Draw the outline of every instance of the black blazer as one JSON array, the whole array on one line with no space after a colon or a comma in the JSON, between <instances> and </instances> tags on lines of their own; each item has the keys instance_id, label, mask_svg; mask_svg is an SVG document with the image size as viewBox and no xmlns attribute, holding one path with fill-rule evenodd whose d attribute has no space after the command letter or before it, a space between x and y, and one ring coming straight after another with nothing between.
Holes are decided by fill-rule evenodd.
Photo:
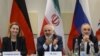
<instances>
[{"instance_id":1,"label":"black blazer","mask_svg":"<svg viewBox=\"0 0 100 56\"><path fill-rule=\"evenodd\" d=\"M16 49L18 49L18 51L20 51L22 56L26 56L27 52L25 41L23 37L17 37L17 42ZM12 50L11 38L9 37L4 37L3 40L2 47L2 51L16 51L14 50Z\"/></svg>"},{"instance_id":2,"label":"black blazer","mask_svg":"<svg viewBox=\"0 0 100 56\"><path fill-rule=\"evenodd\" d=\"M94 44L95 53L99 52L98 51L98 43L96 37L95 37L91 35L90 34L89 38ZM83 38L81 33L81 35L77 37L73 40L73 47L74 49L75 39L78 39L78 44L79 50L80 48L80 44ZM86 53L89 54L90 46L88 46L87 49ZM80 54L80 50L79 51L79 56Z\"/></svg>"},{"instance_id":3,"label":"black blazer","mask_svg":"<svg viewBox=\"0 0 100 56\"><path fill-rule=\"evenodd\" d=\"M38 56L43 56L44 55L44 51L49 51L49 45L47 49L48 50L44 50L43 45L44 44L46 39L45 36L40 36L39 38L38 36L37 43L37 48ZM62 51L63 47L62 37L57 35L53 35L53 40L56 38L58 38L58 44L57 42L58 46L57 50L54 50L54 47L52 45L52 51Z\"/></svg>"}]
</instances>

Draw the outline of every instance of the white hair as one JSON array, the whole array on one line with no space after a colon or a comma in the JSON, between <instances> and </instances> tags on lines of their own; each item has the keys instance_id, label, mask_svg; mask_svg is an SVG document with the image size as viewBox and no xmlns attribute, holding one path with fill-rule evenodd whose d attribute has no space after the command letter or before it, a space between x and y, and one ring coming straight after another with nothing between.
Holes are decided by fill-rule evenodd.
<instances>
[{"instance_id":1,"label":"white hair","mask_svg":"<svg viewBox=\"0 0 100 56\"><path fill-rule=\"evenodd\" d=\"M89 34L90 36L92 29L91 31L91 27L89 23L85 23L83 24L82 24L81 28L81 32L83 35L82 29L83 31L83 26L86 25L90 26L90 30Z\"/></svg>"}]
</instances>

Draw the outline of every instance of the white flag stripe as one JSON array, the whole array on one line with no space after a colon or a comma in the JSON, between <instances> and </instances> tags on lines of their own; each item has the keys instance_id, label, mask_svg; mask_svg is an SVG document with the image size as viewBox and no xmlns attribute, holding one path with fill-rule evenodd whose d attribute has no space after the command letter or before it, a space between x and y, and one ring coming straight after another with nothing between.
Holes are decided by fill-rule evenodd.
<instances>
[{"instance_id":1,"label":"white flag stripe","mask_svg":"<svg viewBox=\"0 0 100 56\"><path fill-rule=\"evenodd\" d=\"M55 14L59 17L58 20L57 20L54 22L60 21L59 25L57 26L55 26L55 30L57 34L64 37L63 28L62 21L60 16L58 12L54 7L54 5L52 1L53 0L48 0L47 3L45 15L49 22L52 24L51 20L52 22L52 19L51 18L53 14Z\"/></svg>"},{"instance_id":2,"label":"white flag stripe","mask_svg":"<svg viewBox=\"0 0 100 56\"><path fill-rule=\"evenodd\" d=\"M88 0L79 0L80 3L84 12L88 19L89 23L90 23L92 28L93 28L92 25L91 19L90 15L89 4Z\"/></svg>"}]
</instances>

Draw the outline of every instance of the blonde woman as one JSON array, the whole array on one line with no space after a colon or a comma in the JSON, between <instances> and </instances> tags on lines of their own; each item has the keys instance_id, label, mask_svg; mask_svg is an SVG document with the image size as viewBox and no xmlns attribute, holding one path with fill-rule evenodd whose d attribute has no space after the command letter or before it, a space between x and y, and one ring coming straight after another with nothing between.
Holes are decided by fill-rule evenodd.
<instances>
[{"instance_id":1,"label":"blonde woman","mask_svg":"<svg viewBox=\"0 0 100 56\"><path fill-rule=\"evenodd\" d=\"M12 51L20 51L22 56L26 56L27 52L24 38L25 37L21 36L21 30L19 25L15 22L11 23L11 24L8 31L9 32L9 36L3 38L3 42L2 47L3 51L9 51L7 52Z\"/></svg>"}]
</instances>

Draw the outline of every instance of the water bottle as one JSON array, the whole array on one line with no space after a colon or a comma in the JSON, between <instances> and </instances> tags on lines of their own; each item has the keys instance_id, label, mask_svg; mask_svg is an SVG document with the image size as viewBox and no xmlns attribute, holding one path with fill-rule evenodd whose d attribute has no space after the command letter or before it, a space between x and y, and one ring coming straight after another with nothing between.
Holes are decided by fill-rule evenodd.
<instances>
[{"instance_id":1,"label":"water bottle","mask_svg":"<svg viewBox=\"0 0 100 56\"><path fill-rule=\"evenodd\" d=\"M98 56L100 56L100 40L98 43L99 53L98 51Z\"/></svg>"},{"instance_id":2,"label":"water bottle","mask_svg":"<svg viewBox=\"0 0 100 56\"><path fill-rule=\"evenodd\" d=\"M80 44L80 51L85 51L83 39Z\"/></svg>"},{"instance_id":3,"label":"water bottle","mask_svg":"<svg viewBox=\"0 0 100 56\"><path fill-rule=\"evenodd\" d=\"M85 47L83 39L82 40L80 44L80 56L86 56Z\"/></svg>"},{"instance_id":4,"label":"water bottle","mask_svg":"<svg viewBox=\"0 0 100 56\"><path fill-rule=\"evenodd\" d=\"M98 43L99 53L100 51L100 42L98 42Z\"/></svg>"},{"instance_id":5,"label":"water bottle","mask_svg":"<svg viewBox=\"0 0 100 56\"><path fill-rule=\"evenodd\" d=\"M90 54L91 56L95 56L94 45L91 41L89 44L90 44Z\"/></svg>"},{"instance_id":6,"label":"water bottle","mask_svg":"<svg viewBox=\"0 0 100 56\"><path fill-rule=\"evenodd\" d=\"M74 56L79 56L78 53L79 55L79 50L78 43L78 39L75 39L75 43L74 50Z\"/></svg>"}]
</instances>

